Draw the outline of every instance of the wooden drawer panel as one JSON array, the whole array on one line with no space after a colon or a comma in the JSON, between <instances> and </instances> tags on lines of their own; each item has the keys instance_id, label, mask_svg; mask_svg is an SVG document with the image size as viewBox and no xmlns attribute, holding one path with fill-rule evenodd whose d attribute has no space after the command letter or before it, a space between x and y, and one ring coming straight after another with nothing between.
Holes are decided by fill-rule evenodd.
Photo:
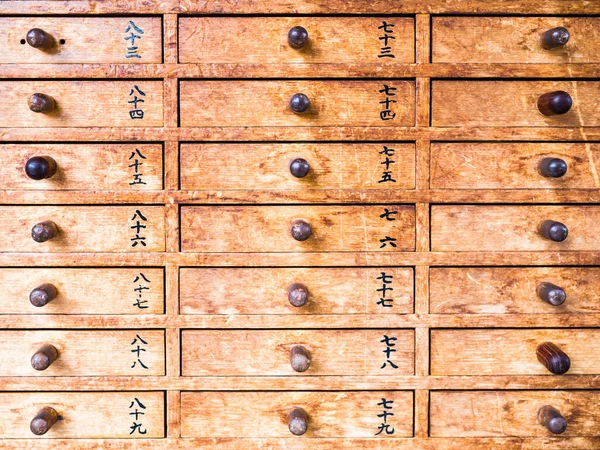
<instances>
[{"instance_id":1,"label":"wooden drawer panel","mask_svg":"<svg viewBox=\"0 0 600 450\"><path fill-rule=\"evenodd\" d=\"M0 63L46 63L50 64L73 63L114 63L127 64L162 63L162 25L160 17L41 17L37 17L0 17L0 29L4 30L0 38L0 44L3 50L0 56ZM51 36L51 45L45 50L30 46L26 39L30 30L35 28L40 29Z\"/></svg>"},{"instance_id":2,"label":"wooden drawer panel","mask_svg":"<svg viewBox=\"0 0 600 450\"><path fill-rule=\"evenodd\" d=\"M0 114L3 118L0 127L161 127L163 123L163 81L146 80L108 81L101 80L89 81L69 81L37 80L35 81L0 81L0 94L4 100L0 103ZM56 104L54 111L47 113L32 112L27 102L34 93L39 93L52 97Z\"/></svg>"},{"instance_id":3,"label":"wooden drawer panel","mask_svg":"<svg viewBox=\"0 0 600 450\"><path fill-rule=\"evenodd\" d=\"M415 206L399 205L369 206L198 206L181 208L182 252L304 252L327 251L415 251ZM306 241L297 241L291 234L292 222L302 220L310 225L312 232Z\"/></svg>"},{"instance_id":4,"label":"wooden drawer panel","mask_svg":"<svg viewBox=\"0 0 600 450\"><path fill-rule=\"evenodd\" d=\"M3 231L0 235L0 251L5 252L146 252L165 251L164 206L0 206L0 227ZM32 237L32 228L38 224L48 221L54 222L58 229L58 234L53 238L44 242L36 242Z\"/></svg>"},{"instance_id":5,"label":"wooden drawer panel","mask_svg":"<svg viewBox=\"0 0 600 450\"><path fill-rule=\"evenodd\" d=\"M84 268L43 268L0 268L0 290L6 298L13 299L9 302L0 302L0 314L164 314L164 270L160 268L100 268L96 269ZM44 284L50 284L56 288L56 297L42 307L35 307L30 300L30 295Z\"/></svg>"},{"instance_id":6,"label":"wooden drawer panel","mask_svg":"<svg viewBox=\"0 0 600 450\"><path fill-rule=\"evenodd\" d=\"M182 314L225 314L229 315L254 314L408 314L414 311L413 268L321 268L315 269L293 268L181 268L180 273L180 308ZM308 293L308 298L303 306L293 306L290 302L290 295L294 296L298 284L302 286L301 290ZM231 281L242 288L231 295Z\"/></svg>"},{"instance_id":7,"label":"wooden drawer panel","mask_svg":"<svg viewBox=\"0 0 600 450\"><path fill-rule=\"evenodd\" d=\"M290 126L318 127L329 126L375 126L380 127L415 126L415 82L405 80L347 81L290 80L259 81L233 80L235 81L180 81L180 121L182 127L245 127ZM293 96L299 93L305 94L310 99L310 106L305 113L296 113L291 110L289 104Z\"/></svg>"},{"instance_id":8,"label":"wooden drawer panel","mask_svg":"<svg viewBox=\"0 0 600 450\"><path fill-rule=\"evenodd\" d=\"M0 156L3 162L0 166L0 189L31 190L142 190L163 189L163 152L161 144L1 144L0 149ZM40 157L49 157L57 164L56 173L48 178L41 179L31 179L26 171L26 167L30 167L30 174L35 177L41 162L29 160Z\"/></svg>"},{"instance_id":9,"label":"wooden drawer panel","mask_svg":"<svg viewBox=\"0 0 600 450\"><path fill-rule=\"evenodd\" d=\"M598 94L600 87L600 82L591 81L459 81L436 80L432 82L432 125L438 127L455 127L459 126L472 127L591 127L600 125L600 98ZM572 107L566 114L546 116L538 110L538 100L541 95L556 91L566 91L572 98Z\"/></svg>"},{"instance_id":10,"label":"wooden drawer panel","mask_svg":"<svg viewBox=\"0 0 600 450\"><path fill-rule=\"evenodd\" d=\"M65 439L84 438L164 438L165 420L165 404L163 392L141 392L64 392L0 393L0 438L6 439L19 438L31 439L36 438L48 439L57 438ZM45 435L37 436L30 431L30 423L43 407L50 407L57 411L60 418Z\"/></svg>"},{"instance_id":11,"label":"wooden drawer panel","mask_svg":"<svg viewBox=\"0 0 600 450\"><path fill-rule=\"evenodd\" d=\"M437 314L534 314L600 313L600 305L597 300L597 290L600 285L600 267L542 267L490 268L468 267L466 268L431 268L430 273L430 313ZM543 300L538 294L538 288L545 283L550 283L562 289L566 295L566 300L562 304L555 306Z\"/></svg>"},{"instance_id":12,"label":"wooden drawer panel","mask_svg":"<svg viewBox=\"0 0 600 450\"><path fill-rule=\"evenodd\" d=\"M339 375L414 375L414 330L207 330L183 330L182 335L182 376L282 376ZM298 345L303 347L309 352L310 366L305 372L297 372L291 367L290 356L291 348Z\"/></svg>"},{"instance_id":13,"label":"wooden drawer panel","mask_svg":"<svg viewBox=\"0 0 600 450\"><path fill-rule=\"evenodd\" d=\"M1 331L0 334L3 344L0 350L0 376L149 376L165 374L165 333L161 330L70 330L66 331L48 330L24 330L20 331ZM31 358L46 344L53 346L58 352L58 358L44 370L37 370L32 367Z\"/></svg>"},{"instance_id":14,"label":"wooden drawer panel","mask_svg":"<svg viewBox=\"0 0 600 450\"><path fill-rule=\"evenodd\" d=\"M295 408L302 408L308 416L308 426L302 438L391 438L413 437L413 393L405 391L363 392L181 392L182 437L219 438L241 437L246 438L298 438L289 431L288 414ZM388 412L384 421L382 415L384 411Z\"/></svg>"},{"instance_id":15,"label":"wooden drawer panel","mask_svg":"<svg viewBox=\"0 0 600 450\"><path fill-rule=\"evenodd\" d=\"M215 189L224 190L257 189L298 190L313 189L415 189L415 144L394 143L388 144L349 143L335 144L324 143L312 144L282 144L278 143L262 144L199 144L181 144L180 158L181 172L181 188L192 190ZM306 160L310 167L307 175L301 179L291 174L290 164L298 158Z\"/></svg>"},{"instance_id":16,"label":"wooden drawer panel","mask_svg":"<svg viewBox=\"0 0 600 450\"><path fill-rule=\"evenodd\" d=\"M600 219L600 208L595 206L540 206L536 205L516 206L434 205L432 209L431 220L432 251L592 251L600 248L600 236L594 232ZM548 220L556 221L568 226L568 236L563 242L557 242L543 238L538 231L538 226Z\"/></svg>"},{"instance_id":17,"label":"wooden drawer panel","mask_svg":"<svg viewBox=\"0 0 600 450\"><path fill-rule=\"evenodd\" d=\"M595 161L600 161L600 145L592 143L438 143L432 143L431 148L431 187L438 189L592 189L600 187L597 172L600 168ZM543 176L544 167L550 159L560 159L567 164L567 172L562 177Z\"/></svg>"},{"instance_id":18,"label":"wooden drawer panel","mask_svg":"<svg viewBox=\"0 0 600 450\"><path fill-rule=\"evenodd\" d=\"M284 63L346 63L375 63L382 64L414 62L414 19L406 17L192 17L179 19L179 58L181 63L271 64ZM302 26L308 33L308 41L302 48L296 49L288 45L288 32L295 26Z\"/></svg>"},{"instance_id":19,"label":"wooden drawer panel","mask_svg":"<svg viewBox=\"0 0 600 450\"><path fill-rule=\"evenodd\" d=\"M431 330L431 375L546 375L555 376L538 361L536 354L537 347L546 342L552 342L569 356L571 364L567 374L600 374L600 361L596 356L600 351L600 329L463 329L459 330Z\"/></svg>"},{"instance_id":20,"label":"wooden drawer panel","mask_svg":"<svg viewBox=\"0 0 600 450\"><path fill-rule=\"evenodd\" d=\"M545 406L551 406L557 409L567 422L567 429L560 437L577 436L597 436L597 431L600 424L600 415L597 406L600 401L600 391L466 391L446 392L430 392L430 436L435 437L500 437L509 436L532 437L555 436L538 419L538 411Z\"/></svg>"}]
</instances>

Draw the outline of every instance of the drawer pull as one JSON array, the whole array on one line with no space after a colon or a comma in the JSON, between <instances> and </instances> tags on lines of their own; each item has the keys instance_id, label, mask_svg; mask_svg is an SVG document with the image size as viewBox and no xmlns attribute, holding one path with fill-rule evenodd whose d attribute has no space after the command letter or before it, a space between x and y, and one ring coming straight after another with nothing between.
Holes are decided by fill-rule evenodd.
<instances>
[{"instance_id":1,"label":"drawer pull","mask_svg":"<svg viewBox=\"0 0 600 450\"><path fill-rule=\"evenodd\" d=\"M310 225L306 221L299 219L293 221L291 231L292 236L295 240L300 241L305 241L310 237L312 233L312 229Z\"/></svg>"},{"instance_id":2,"label":"drawer pull","mask_svg":"<svg viewBox=\"0 0 600 450\"><path fill-rule=\"evenodd\" d=\"M37 350L34 354L31 359L31 364L34 369L38 371L43 371L50 367L51 364L58 358L59 354L57 349L53 345L45 344Z\"/></svg>"},{"instance_id":3,"label":"drawer pull","mask_svg":"<svg viewBox=\"0 0 600 450\"><path fill-rule=\"evenodd\" d=\"M295 283L290 285L288 289L288 297L290 304L296 307L302 307L307 303L308 299L308 292L307 288L303 285L299 283Z\"/></svg>"},{"instance_id":4,"label":"drawer pull","mask_svg":"<svg viewBox=\"0 0 600 450\"><path fill-rule=\"evenodd\" d=\"M538 230L539 234L544 238L556 242L562 242L567 238L568 234L568 228L563 224L559 222L551 220L546 220L539 225Z\"/></svg>"},{"instance_id":5,"label":"drawer pull","mask_svg":"<svg viewBox=\"0 0 600 450\"><path fill-rule=\"evenodd\" d=\"M540 408L538 412L538 418L539 422L547 428L551 433L556 434L563 434L567 427L567 423L566 419L562 416L558 410L552 406L547 405Z\"/></svg>"},{"instance_id":6,"label":"drawer pull","mask_svg":"<svg viewBox=\"0 0 600 450\"><path fill-rule=\"evenodd\" d=\"M27 43L32 47L42 50L47 50L51 48L54 41L52 35L38 28L35 28L28 31L26 38Z\"/></svg>"},{"instance_id":7,"label":"drawer pull","mask_svg":"<svg viewBox=\"0 0 600 450\"><path fill-rule=\"evenodd\" d=\"M290 167L290 172L294 177L299 178L303 178L307 176L310 170L310 166L308 162L304 159L300 158L296 158L291 162Z\"/></svg>"},{"instance_id":8,"label":"drawer pull","mask_svg":"<svg viewBox=\"0 0 600 450\"><path fill-rule=\"evenodd\" d=\"M558 346L551 342L545 342L537 347L536 353L538 361L544 365L551 373L559 375L566 373L570 367L570 359L567 354L562 351Z\"/></svg>"},{"instance_id":9,"label":"drawer pull","mask_svg":"<svg viewBox=\"0 0 600 450\"><path fill-rule=\"evenodd\" d=\"M307 430L308 424L308 416L305 410L301 408L295 408L287 415L288 426L289 430L293 435L300 436L304 434Z\"/></svg>"},{"instance_id":10,"label":"drawer pull","mask_svg":"<svg viewBox=\"0 0 600 450\"><path fill-rule=\"evenodd\" d=\"M572 108L572 98L566 91L555 91L543 94L538 99L538 108L541 113L546 116L559 115L567 113Z\"/></svg>"},{"instance_id":11,"label":"drawer pull","mask_svg":"<svg viewBox=\"0 0 600 450\"><path fill-rule=\"evenodd\" d=\"M308 110L310 106L310 102L309 97L302 93L298 93L293 95L290 101L290 107L293 112L298 113L303 113Z\"/></svg>"},{"instance_id":12,"label":"drawer pull","mask_svg":"<svg viewBox=\"0 0 600 450\"><path fill-rule=\"evenodd\" d=\"M50 221L45 221L34 225L31 233L33 240L37 242L42 243L54 238L58 233L58 228L54 222Z\"/></svg>"},{"instance_id":13,"label":"drawer pull","mask_svg":"<svg viewBox=\"0 0 600 450\"><path fill-rule=\"evenodd\" d=\"M51 97L47 95L40 93L35 93L28 99L28 104L31 111L38 113L42 113L46 114L50 113L54 110L56 105L55 100Z\"/></svg>"},{"instance_id":14,"label":"drawer pull","mask_svg":"<svg viewBox=\"0 0 600 450\"><path fill-rule=\"evenodd\" d=\"M545 32L542 37L542 44L543 48L548 49L552 49L563 46L567 43L570 37L570 33L566 28L562 27L556 27Z\"/></svg>"},{"instance_id":15,"label":"drawer pull","mask_svg":"<svg viewBox=\"0 0 600 450\"><path fill-rule=\"evenodd\" d=\"M538 170L541 175L545 177L554 178L559 178L565 175L567 171L567 163L563 160L559 158L545 158L540 161L538 166Z\"/></svg>"},{"instance_id":16,"label":"drawer pull","mask_svg":"<svg viewBox=\"0 0 600 450\"><path fill-rule=\"evenodd\" d=\"M566 294L564 290L560 287L548 282L543 282L538 285L536 289L538 297L545 302L553 306L559 306L563 304L566 299Z\"/></svg>"},{"instance_id":17,"label":"drawer pull","mask_svg":"<svg viewBox=\"0 0 600 450\"><path fill-rule=\"evenodd\" d=\"M300 26L295 26L289 30L288 35L288 43L292 48L296 49L300 49L306 45L308 41L308 33L306 29Z\"/></svg>"},{"instance_id":18,"label":"drawer pull","mask_svg":"<svg viewBox=\"0 0 600 450\"><path fill-rule=\"evenodd\" d=\"M32 290L29 296L30 301L33 306L38 307L43 307L57 297L58 293L57 289L53 284L45 283Z\"/></svg>"},{"instance_id":19,"label":"drawer pull","mask_svg":"<svg viewBox=\"0 0 600 450\"><path fill-rule=\"evenodd\" d=\"M50 178L56 173L57 169L57 165L54 159L48 156L36 156L27 160L25 167L25 171L27 176L31 179L36 180L40 180Z\"/></svg>"},{"instance_id":20,"label":"drawer pull","mask_svg":"<svg viewBox=\"0 0 600 450\"><path fill-rule=\"evenodd\" d=\"M297 372L303 372L307 371L310 367L311 362L310 357L308 350L304 347L300 345L294 345L290 350L290 363L293 370Z\"/></svg>"},{"instance_id":21,"label":"drawer pull","mask_svg":"<svg viewBox=\"0 0 600 450\"><path fill-rule=\"evenodd\" d=\"M31 422L30 427L31 432L36 435L43 435L49 431L51 427L55 424L58 419L58 413L54 408L50 407L43 407L37 414Z\"/></svg>"}]
</instances>

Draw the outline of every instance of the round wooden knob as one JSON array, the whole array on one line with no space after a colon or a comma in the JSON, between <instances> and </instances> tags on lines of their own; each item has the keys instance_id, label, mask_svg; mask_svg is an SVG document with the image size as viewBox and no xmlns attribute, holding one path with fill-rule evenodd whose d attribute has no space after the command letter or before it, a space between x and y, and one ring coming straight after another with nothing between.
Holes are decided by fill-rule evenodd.
<instances>
[{"instance_id":1,"label":"round wooden knob","mask_svg":"<svg viewBox=\"0 0 600 450\"><path fill-rule=\"evenodd\" d=\"M54 159L48 156L36 156L27 160L25 167L25 171L27 176L31 179L36 180L40 180L50 178L56 173L57 169L57 165Z\"/></svg>"},{"instance_id":2,"label":"round wooden knob","mask_svg":"<svg viewBox=\"0 0 600 450\"><path fill-rule=\"evenodd\" d=\"M308 416L305 410L301 408L294 408L288 415L287 419L288 423L288 427L291 433L297 436L303 435L307 431L308 425Z\"/></svg>"},{"instance_id":3,"label":"round wooden knob","mask_svg":"<svg viewBox=\"0 0 600 450\"><path fill-rule=\"evenodd\" d=\"M310 100L304 93L298 93L293 95L290 101L290 107L293 112L298 113L304 113L309 109L310 105Z\"/></svg>"},{"instance_id":4,"label":"round wooden knob","mask_svg":"<svg viewBox=\"0 0 600 450\"><path fill-rule=\"evenodd\" d=\"M570 95L564 91L554 91L541 95L538 99L538 108L541 113L546 116L559 115L565 114L571 109L573 101Z\"/></svg>"},{"instance_id":5,"label":"round wooden knob","mask_svg":"<svg viewBox=\"0 0 600 450\"><path fill-rule=\"evenodd\" d=\"M542 46L546 49L551 49L563 46L567 43L570 37L570 33L566 28L562 27L556 27L545 32L542 36Z\"/></svg>"},{"instance_id":6,"label":"round wooden knob","mask_svg":"<svg viewBox=\"0 0 600 450\"><path fill-rule=\"evenodd\" d=\"M293 238L298 241L304 241L308 239L311 235L312 231L311 227L308 223L303 220L295 220L292 224L291 233Z\"/></svg>"},{"instance_id":7,"label":"round wooden knob","mask_svg":"<svg viewBox=\"0 0 600 450\"><path fill-rule=\"evenodd\" d=\"M49 431L51 427L55 424L58 419L58 413L54 408L50 407L43 407L37 414L31 422L30 427L31 432L36 435L43 435Z\"/></svg>"},{"instance_id":8,"label":"round wooden knob","mask_svg":"<svg viewBox=\"0 0 600 450\"><path fill-rule=\"evenodd\" d=\"M289 30L288 35L288 43L292 48L299 49L303 47L307 44L308 40L308 33L306 29L300 26L295 26Z\"/></svg>"},{"instance_id":9,"label":"round wooden knob","mask_svg":"<svg viewBox=\"0 0 600 450\"><path fill-rule=\"evenodd\" d=\"M544 238L556 242L561 242L565 240L568 236L568 228L563 224L559 222L551 220L548 220L543 222L539 225L538 230L539 234Z\"/></svg>"},{"instance_id":10,"label":"round wooden knob","mask_svg":"<svg viewBox=\"0 0 600 450\"><path fill-rule=\"evenodd\" d=\"M307 176L310 170L310 166L308 162L301 158L296 158L291 162L290 167L290 172L294 177L299 178L303 178Z\"/></svg>"},{"instance_id":11,"label":"round wooden knob","mask_svg":"<svg viewBox=\"0 0 600 450\"><path fill-rule=\"evenodd\" d=\"M290 303L295 307L302 307L307 303L308 299L308 292L307 288L303 285L299 283L293 283L288 289L288 298Z\"/></svg>"},{"instance_id":12,"label":"round wooden knob","mask_svg":"<svg viewBox=\"0 0 600 450\"><path fill-rule=\"evenodd\" d=\"M31 46L42 50L46 50L53 46L53 40L52 36L48 33L38 28L35 28L28 31L26 38L27 43Z\"/></svg>"},{"instance_id":13,"label":"round wooden knob","mask_svg":"<svg viewBox=\"0 0 600 450\"><path fill-rule=\"evenodd\" d=\"M46 370L54 361L58 358L59 354L56 348L49 344L45 344L35 352L31 359L31 364L34 369L40 371Z\"/></svg>"},{"instance_id":14,"label":"round wooden knob","mask_svg":"<svg viewBox=\"0 0 600 450\"><path fill-rule=\"evenodd\" d=\"M564 290L560 287L548 282L543 282L538 285L536 289L538 297L547 303L553 306L557 306L561 305L565 302L566 298L566 294Z\"/></svg>"},{"instance_id":15,"label":"round wooden knob","mask_svg":"<svg viewBox=\"0 0 600 450\"><path fill-rule=\"evenodd\" d=\"M46 94L39 93L35 93L28 99L28 104L31 111L38 113L43 113L47 114L52 112L55 108L56 104L54 99Z\"/></svg>"},{"instance_id":16,"label":"round wooden knob","mask_svg":"<svg viewBox=\"0 0 600 450\"><path fill-rule=\"evenodd\" d=\"M561 434L565 432L567 427L567 423L566 419L562 416L558 410L552 406L547 405L540 408L538 412L538 421L548 429L551 433L556 434Z\"/></svg>"},{"instance_id":17,"label":"round wooden knob","mask_svg":"<svg viewBox=\"0 0 600 450\"><path fill-rule=\"evenodd\" d=\"M559 158L545 158L540 161L538 166L538 170L541 175L545 177L555 178L559 178L563 176L567 173L567 163L563 160Z\"/></svg>"},{"instance_id":18,"label":"round wooden knob","mask_svg":"<svg viewBox=\"0 0 600 450\"><path fill-rule=\"evenodd\" d=\"M567 372L570 367L570 359L567 354L563 352L560 348L551 342L545 342L538 346L536 352L537 358L551 373L559 375Z\"/></svg>"},{"instance_id":19,"label":"round wooden knob","mask_svg":"<svg viewBox=\"0 0 600 450\"><path fill-rule=\"evenodd\" d=\"M43 307L57 297L58 293L57 288L51 284L47 283L39 286L30 292L29 298L32 305L36 307Z\"/></svg>"},{"instance_id":20,"label":"round wooden knob","mask_svg":"<svg viewBox=\"0 0 600 450\"><path fill-rule=\"evenodd\" d=\"M300 345L294 345L290 351L290 363L293 370L297 372L303 372L307 371L310 367L311 362L310 357L308 350L304 347Z\"/></svg>"},{"instance_id":21,"label":"round wooden knob","mask_svg":"<svg viewBox=\"0 0 600 450\"><path fill-rule=\"evenodd\" d=\"M34 241L41 243L45 242L55 237L58 233L58 229L55 223L51 221L44 221L33 226L31 234Z\"/></svg>"}]
</instances>

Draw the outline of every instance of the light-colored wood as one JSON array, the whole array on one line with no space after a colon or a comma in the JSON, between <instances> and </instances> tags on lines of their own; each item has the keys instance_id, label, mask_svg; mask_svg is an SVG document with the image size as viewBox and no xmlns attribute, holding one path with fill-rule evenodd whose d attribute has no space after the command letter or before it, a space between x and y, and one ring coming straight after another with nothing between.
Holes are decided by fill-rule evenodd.
<instances>
[{"instance_id":1,"label":"light-colored wood","mask_svg":"<svg viewBox=\"0 0 600 450\"><path fill-rule=\"evenodd\" d=\"M381 376L414 374L414 330L240 330L215 331L211 330L183 330L182 335L182 376L189 376L273 376L350 375L377 375ZM294 371L290 364L290 350L293 345L302 345L309 351L311 362L310 367L307 371L299 373ZM385 336L389 338L391 351L389 360L385 352L387 348Z\"/></svg>"},{"instance_id":2,"label":"light-colored wood","mask_svg":"<svg viewBox=\"0 0 600 450\"><path fill-rule=\"evenodd\" d=\"M254 189L299 190L318 189L415 189L415 144L392 143L388 144L347 143L331 144L327 143L311 144L244 144L224 143L222 144L182 144L180 150L181 188L188 190L204 190L208 189L227 190ZM297 158L305 159L310 164L310 171L305 178L295 178L290 172L290 163Z\"/></svg>"}]
</instances>

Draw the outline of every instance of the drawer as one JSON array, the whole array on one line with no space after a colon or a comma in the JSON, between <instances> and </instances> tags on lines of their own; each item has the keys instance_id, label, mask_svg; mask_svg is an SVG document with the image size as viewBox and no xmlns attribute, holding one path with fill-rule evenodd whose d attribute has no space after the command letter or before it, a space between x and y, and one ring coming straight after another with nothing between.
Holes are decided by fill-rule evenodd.
<instances>
[{"instance_id":1,"label":"drawer","mask_svg":"<svg viewBox=\"0 0 600 450\"><path fill-rule=\"evenodd\" d=\"M432 22L432 59L434 63L598 63L600 59L597 49L600 44L600 17L465 17L449 16L447 17L433 17ZM568 31L559 30L555 28L563 28Z\"/></svg>"},{"instance_id":2,"label":"drawer","mask_svg":"<svg viewBox=\"0 0 600 450\"><path fill-rule=\"evenodd\" d=\"M191 190L220 190L263 189L294 190L323 189L415 189L415 145L406 143L375 144L361 143L343 143L339 144L319 143L305 144L287 143L251 144L239 143L202 144L190 143L181 145L180 153L181 175L181 188Z\"/></svg>"},{"instance_id":3,"label":"drawer","mask_svg":"<svg viewBox=\"0 0 600 450\"><path fill-rule=\"evenodd\" d=\"M432 82L432 126L441 127L591 127L600 126L600 82L591 81L458 81L436 80ZM554 105L550 111L548 104Z\"/></svg>"},{"instance_id":4,"label":"drawer","mask_svg":"<svg viewBox=\"0 0 600 450\"><path fill-rule=\"evenodd\" d=\"M0 144L0 156L2 160L0 167L0 189L21 190L149 190L163 189L163 150L160 144Z\"/></svg>"},{"instance_id":5,"label":"drawer","mask_svg":"<svg viewBox=\"0 0 600 450\"><path fill-rule=\"evenodd\" d=\"M37 80L35 81L0 81L0 94L4 100L0 105L0 113L3 119L0 127L25 127L29 128L70 127L163 127L163 81L147 80L107 81L102 80L92 81L69 81Z\"/></svg>"},{"instance_id":6,"label":"drawer","mask_svg":"<svg viewBox=\"0 0 600 450\"><path fill-rule=\"evenodd\" d=\"M409 391L329 392L181 392L181 433L184 438L292 438L299 436L306 438L394 438L413 437L413 393Z\"/></svg>"},{"instance_id":7,"label":"drawer","mask_svg":"<svg viewBox=\"0 0 600 450\"><path fill-rule=\"evenodd\" d=\"M600 391L480 391L430 392L430 436L435 437L502 437L506 436L533 437L552 436L558 434L565 437L574 436L597 436L597 431L600 424L600 415L597 406L600 401ZM548 425L547 420L549 416L557 419ZM549 406L557 412L550 416ZM566 431L563 427L566 422ZM555 433L562 430L564 433Z\"/></svg>"},{"instance_id":8,"label":"drawer","mask_svg":"<svg viewBox=\"0 0 600 450\"><path fill-rule=\"evenodd\" d=\"M165 250L164 206L0 206L0 229L4 230L0 236L0 252L161 252Z\"/></svg>"},{"instance_id":9,"label":"drawer","mask_svg":"<svg viewBox=\"0 0 600 450\"><path fill-rule=\"evenodd\" d=\"M263 127L267 126L302 127L345 126L410 127L415 125L415 81L388 79L375 81L303 80L250 81L246 80L220 81L180 81L180 121L182 127Z\"/></svg>"},{"instance_id":10,"label":"drawer","mask_svg":"<svg viewBox=\"0 0 600 450\"><path fill-rule=\"evenodd\" d=\"M182 330L182 376L245 376L352 375L414 375L414 330L395 330Z\"/></svg>"},{"instance_id":11,"label":"drawer","mask_svg":"<svg viewBox=\"0 0 600 450\"><path fill-rule=\"evenodd\" d=\"M268 72L268 64L375 63L379 64L414 63L414 18L404 17L189 17L179 19L179 59L181 63L261 64Z\"/></svg>"},{"instance_id":12,"label":"drawer","mask_svg":"<svg viewBox=\"0 0 600 450\"><path fill-rule=\"evenodd\" d=\"M180 309L182 314L215 314L238 315L269 314L408 314L414 311L414 276L412 268L235 268L181 268L180 273ZM230 291L232 279L240 287L232 297Z\"/></svg>"},{"instance_id":13,"label":"drawer","mask_svg":"<svg viewBox=\"0 0 600 450\"><path fill-rule=\"evenodd\" d=\"M137 391L135 392L66 392L0 393L0 438L5 439L19 438L23 439L44 438L50 439L55 438L67 439L78 438L165 438L165 396L163 392L151 392ZM37 433L46 432L43 434L34 434L31 429L32 425Z\"/></svg>"},{"instance_id":14,"label":"drawer","mask_svg":"<svg viewBox=\"0 0 600 450\"><path fill-rule=\"evenodd\" d=\"M595 143L434 143L431 146L431 187L438 189L594 189L600 187L596 173L600 168L594 161L600 160L600 145Z\"/></svg>"},{"instance_id":15,"label":"drawer","mask_svg":"<svg viewBox=\"0 0 600 450\"><path fill-rule=\"evenodd\" d=\"M600 206L540 206L536 205L520 206L455 205L432 205L431 224L432 251L593 251L600 248L600 237L594 231L600 219ZM548 234L549 226L552 234Z\"/></svg>"},{"instance_id":16,"label":"drawer","mask_svg":"<svg viewBox=\"0 0 600 450\"><path fill-rule=\"evenodd\" d=\"M13 299L9 302L0 302L0 314L116 314L164 314L164 269L143 267L135 268L40 268L0 268L0 290L6 298Z\"/></svg>"},{"instance_id":17,"label":"drawer","mask_svg":"<svg viewBox=\"0 0 600 450\"><path fill-rule=\"evenodd\" d=\"M0 17L0 27L3 31L0 41L3 51L0 55L0 63L45 63L50 64L73 63L105 63L138 64L151 63L160 64L162 60L162 20L158 17L37 17Z\"/></svg>"},{"instance_id":18,"label":"drawer","mask_svg":"<svg viewBox=\"0 0 600 450\"><path fill-rule=\"evenodd\" d=\"M364 206L311 206L193 206L181 208L181 235L183 252L266 252L365 251L415 251L415 207L407 205Z\"/></svg>"},{"instance_id":19,"label":"drawer","mask_svg":"<svg viewBox=\"0 0 600 450\"><path fill-rule=\"evenodd\" d=\"M596 300L598 286L600 286L600 267L520 267L514 268L492 267L467 267L465 268L431 268L430 273L430 313L435 314L553 314L600 313L600 306Z\"/></svg>"},{"instance_id":20,"label":"drawer","mask_svg":"<svg viewBox=\"0 0 600 450\"><path fill-rule=\"evenodd\" d=\"M0 350L0 373L2 377L29 376L151 376L165 375L165 334L163 330L20 330L16 331L0 331L3 344Z\"/></svg>"},{"instance_id":21,"label":"drawer","mask_svg":"<svg viewBox=\"0 0 600 450\"><path fill-rule=\"evenodd\" d=\"M600 350L600 329L462 329L458 330L431 330L431 375L546 375L555 376L537 358L538 346L550 342L563 353L552 352L552 360L558 363L566 359L570 361L569 375L594 375L600 373L600 362L596 356ZM541 349L542 356L548 353Z\"/></svg>"}]
</instances>

